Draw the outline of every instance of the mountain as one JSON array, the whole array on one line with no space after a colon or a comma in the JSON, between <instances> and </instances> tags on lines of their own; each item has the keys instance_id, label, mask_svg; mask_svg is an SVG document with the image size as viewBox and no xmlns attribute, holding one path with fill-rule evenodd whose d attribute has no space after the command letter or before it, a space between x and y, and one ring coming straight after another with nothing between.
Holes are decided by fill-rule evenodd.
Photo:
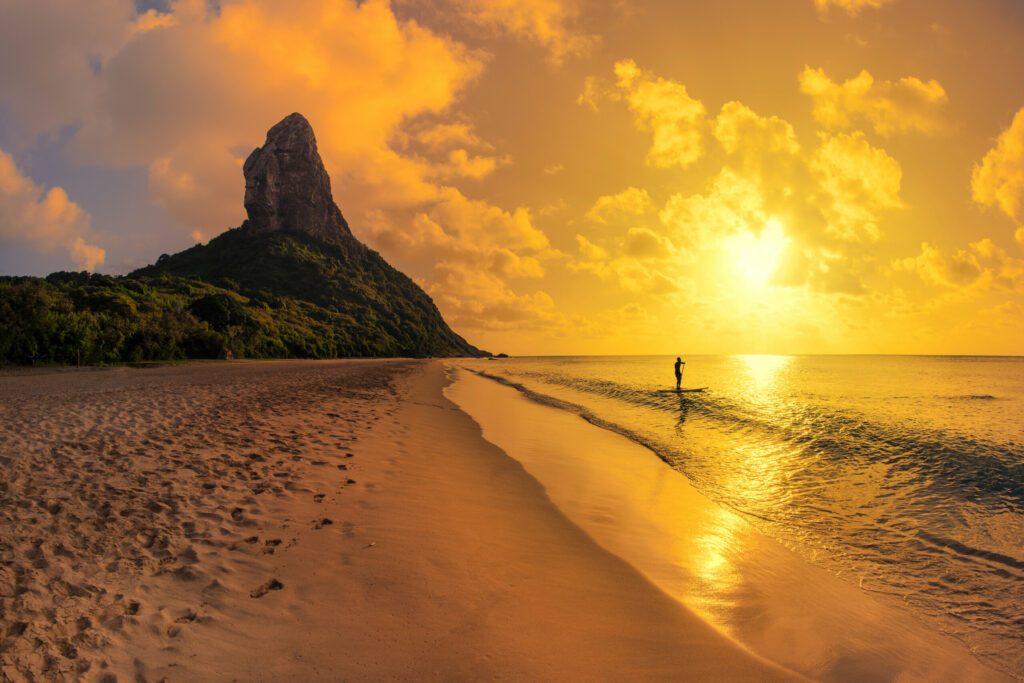
<instances>
[{"instance_id":1,"label":"mountain","mask_svg":"<svg viewBox=\"0 0 1024 683\"><path fill-rule=\"evenodd\" d=\"M311 125L296 112L269 129L265 143L250 154L243 167L247 218L241 226L177 254L161 256L156 263L122 277L77 273L56 273L44 278L0 278L0 359L17 363L42 359L52 362L112 362L204 357L486 356L449 328L428 294L353 235L334 199Z\"/></svg>"},{"instance_id":2,"label":"mountain","mask_svg":"<svg viewBox=\"0 0 1024 683\"><path fill-rule=\"evenodd\" d=\"M450 329L428 295L420 287L355 238L332 196L330 180L320 157L312 127L302 115L294 112L269 130L264 145L254 150L244 163L246 220L240 227L176 255L159 259L156 264L135 272L132 276L153 278L165 273L226 286L251 297L262 298L265 294L293 297L352 318L351 334L364 337L384 352L372 355L478 355L482 353Z\"/></svg>"}]
</instances>

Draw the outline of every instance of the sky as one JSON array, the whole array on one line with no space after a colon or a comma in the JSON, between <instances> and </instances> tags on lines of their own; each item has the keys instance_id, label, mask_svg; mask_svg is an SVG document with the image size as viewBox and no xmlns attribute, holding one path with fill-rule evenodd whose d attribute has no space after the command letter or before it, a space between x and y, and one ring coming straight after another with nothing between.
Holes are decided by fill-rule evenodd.
<instances>
[{"instance_id":1,"label":"sky","mask_svg":"<svg viewBox=\"0 0 1024 683\"><path fill-rule=\"evenodd\" d=\"M244 220L242 163L272 125L295 110L310 119L339 204L355 235L421 284L455 330L480 347L516 354L877 353L1024 354L1024 7L1015 0L720 0L716 2L595 0L144 0L0 0L0 275L28 275L83 269L119 275L237 226Z\"/></svg>"}]
</instances>

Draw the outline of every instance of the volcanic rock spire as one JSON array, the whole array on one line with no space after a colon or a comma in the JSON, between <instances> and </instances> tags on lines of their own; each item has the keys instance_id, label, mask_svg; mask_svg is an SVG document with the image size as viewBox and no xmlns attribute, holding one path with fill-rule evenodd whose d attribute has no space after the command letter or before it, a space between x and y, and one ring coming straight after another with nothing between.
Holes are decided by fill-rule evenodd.
<instances>
[{"instance_id":1,"label":"volcanic rock spire","mask_svg":"<svg viewBox=\"0 0 1024 683\"><path fill-rule=\"evenodd\" d=\"M329 178L318 152L314 132L308 121L300 113L292 113L269 130L264 145L255 149L246 160L243 169L245 180L244 205L248 215L245 227L254 234L278 231L303 232L328 242L340 242L351 236L349 228L333 198Z\"/></svg>"}]
</instances>

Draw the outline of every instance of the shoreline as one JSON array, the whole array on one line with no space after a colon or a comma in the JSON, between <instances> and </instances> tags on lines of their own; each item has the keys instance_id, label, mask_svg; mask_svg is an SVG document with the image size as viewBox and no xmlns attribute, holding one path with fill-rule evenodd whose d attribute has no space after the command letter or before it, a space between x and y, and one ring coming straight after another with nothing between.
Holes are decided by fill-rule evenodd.
<instances>
[{"instance_id":1,"label":"shoreline","mask_svg":"<svg viewBox=\"0 0 1024 683\"><path fill-rule=\"evenodd\" d=\"M126 371L0 376L0 444L7 476L0 493L0 673L16 682L35 677L94 680L379 680L383 679L474 680L490 677L539 680L802 680L800 676L755 654L701 616L624 553L611 552L602 538L575 518L549 482L487 439L476 421L447 398L449 360L361 360L349 361L257 361L169 366L138 373ZM617 436L566 414L604 439Z\"/></svg>"},{"instance_id":2,"label":"shoreline","mask_svg":"<svg viewBox=\"0 0 1024 683\"><path fill-rule=\"evenodd\" d=\"M604 548L630 563L656 586L759 655L817 680L947 680L968 681L1011 680L973 656L962 642L931 629L912 615L811 564L753 527L745 518L701 495L682 474L671 468L649 445L544 396L506 380L451 363L459 378L445 393L483 427L483 436L518 461L539 481L558 508Z\"/></svg>"}]
</instances>

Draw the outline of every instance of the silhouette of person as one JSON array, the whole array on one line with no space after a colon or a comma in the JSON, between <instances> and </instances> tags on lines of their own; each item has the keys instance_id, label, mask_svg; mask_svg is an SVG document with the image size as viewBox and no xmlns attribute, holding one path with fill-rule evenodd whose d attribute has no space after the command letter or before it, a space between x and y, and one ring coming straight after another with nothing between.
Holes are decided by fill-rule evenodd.
<instances>
[{"instance_id":1,"label":"silhouette of person","mask_svg":"<svg viewBox=\"0 0 1024 683\"><path fill-rule=\"evenodd\" d=\"M675 362L674 367L676 382L676 390L680 392L681 386L682 371L682 367L686 363L682 361L680 357L677 357Z\"/></svg>"}]
</instances>

